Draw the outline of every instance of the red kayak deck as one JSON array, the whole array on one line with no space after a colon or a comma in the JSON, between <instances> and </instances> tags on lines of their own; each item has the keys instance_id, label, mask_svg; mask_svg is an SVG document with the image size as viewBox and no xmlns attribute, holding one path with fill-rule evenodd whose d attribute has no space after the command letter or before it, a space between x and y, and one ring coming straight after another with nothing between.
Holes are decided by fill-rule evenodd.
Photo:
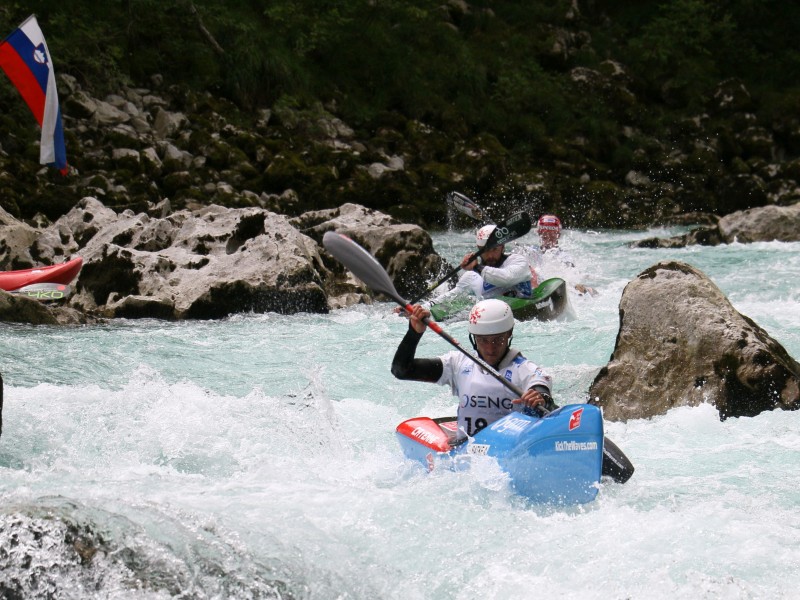
<instances>
[{"instance_id":1,"label":"red kayak deck","mask_svg":"<svg viewBox=\"0 0 800 600\"><path fill-rule=\"evenodd\" d=\"M13 291L32 284L46 283L69 284L78 274L82 266L83 260L80 256L63 263L53 265L13 271L0 271L0 289L7 291Z\"/></svg>"}]
</instances>

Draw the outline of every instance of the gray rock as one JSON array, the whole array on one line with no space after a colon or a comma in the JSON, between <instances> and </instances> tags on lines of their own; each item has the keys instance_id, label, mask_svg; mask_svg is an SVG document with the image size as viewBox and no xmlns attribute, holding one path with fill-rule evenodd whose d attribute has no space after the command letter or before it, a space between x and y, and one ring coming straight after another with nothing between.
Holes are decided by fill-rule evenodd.
<instances>
[{"instance_id":1,"label":"gray rock","mask_svg":"<svg viewBox=\"0 0 800 600\"><path fill-rule=\"evenodd\" d=\"M188 122L187 118L184 114L171 112L159 107L157 108L153 126L156 135L161 139L166 139L174 137Z\"/></svg>"},{"instance_id":2,"label":"gray rock","mask_svg":"<svg viewBox=\"0 0 800 600\"><path fill-rule=\"evenodd\" d=\"M0 213L0 230L6 231L8 240L19 240L19 246L5 247L6 256L36 256L44 263L55 263L68 256L80 255L85 261L67 306L71 311L105 317L181 319L188 318L219 318L238 312L324 312L359 302L372 302L369 291L320 247L325 231L337 230L350 236L375 255L385 267L402 294L417 295L441 269L443 261L433 250L431 237L418 226L399 223L383 213L352 204L326 211L314 211L293 219L259 208L230 209L215 205L170 213L168 200L150 206L146 214L127 210L118 215L94 197L86 197L65 215L44 229L36 230ZM56 322L75 322L77 317L62 309Z\"/></svg>"},{"instance_id":3,"label":"gray rock","mask_svg":"<svg viewBox=\"0 0 800 600\"><path fill-rule=\"evenodd\" d=\"M165 168L169 171L175 172L184 170L191 166L193 156L189 153L181 150L169 142L160 142L158 146Z\"/></svg>"},{"instance_id":4,"label":"gray rock","mask_svg":"<svg viewBox=\"0 0 800 600\"><path fill-rule=\"evenodd\" d=\"M443 259L434 251L431 236L419 226L401 223L389 216L356 204L347 203L336 209L309 212L291 220L294 224L321 244L322 238L327 231L334 231L348 236L371 253L386 270L400 295L406 298L416 297L425 290L429 282L442 273L445 266ZM356 290L367 291L364 287L356 286Z\"/></svg>"},{"instance_id":5,"label":"gray rock","mask_svg":"<svg viewBox=\"0 0 800 600\"><path fill-rule=\"evenodd\" d=\"M721 218L718 225L721 236L728 244L737 241L741 243L763 241L782 241L787 242L800 241L800 202L790 206L769 206L736 212Z\"/></svg>"},{"instance_id":6,"label":"gray rock","mask_svg":"<svg viewBox=\"0 0 800 600\"><path fill-rule=\"evenodd\" d=\"M136 150L128 148L114 148L112 151L112 157L115 163L118 168L126 168L136 173L141 163L141 154Z\"/></svg>"},{"instance_id":7,"label":"gray rock","mask_svg":"<svg viewBox=\"0 0 800 600\"><path fill-rule=\"evenodd\" d=\"M637 248L680 248L692 245L696 245L715 246L723 243L718 227L700 227L692 230L688 233L683 235L670 238L649 238L630 243L630 247Z\"/></svg>"},{"instance_id":8,"label":"gray rock","mask_svg":"<svg viewBox=\"0 0 800 600\"><path fill-rule=\"evenodd\" d=\"M81 249L86 246L99 231L106 230L118 221L118 215L112 210L106 207L98 200L92 197L85 197L70 212L56 220L52 225L40 233L34 245L35 253L47 263L52 264L62 257L67 257L78 254Z\"/></svg>"},{"instance_id":9,"label":"gray rock","mask_svg":"<svg viewBox=\"0 0 800 600\"><path fill-rule=\"evenodd\" d=\"M651 248L674 248L697 244L702 245L716 245L724 243L746 243L764 241L778 241L789 242L800 241L800 201L790 206L766 206L732 213L719 219L716 225L694 229L686 234L669 238L649 238L631 243L630 247Z\"/></svg>"},{"instance_id":10,"label":"gray rock","mask_svg":"<svg viewBox=\"0 0 800 600\"><path fill-rule=\"evenodd\" d=\"M129 114L104 101L96 100L96 108L92 116L92 120L97 124L102 126L126 123L131 119Z\"/></svg>"},{"instance_id":11,"label":"gray rock","mask_svg":"<svg viewBox=\"0 0 800 600\"><path fill-rule=\"evenodd\" d=\"M620 304L620 326L615 347L609 363L599 372L589 390L589 401L602 407L606 418L612 421L645 418L666 413L670 408L711 403L718 409L721 418L756 415L765 410L800 408L800 364L788 354L784 348L752 320L737 312L715 284L696 268L681 262L664 261L645 270L626 286Z\"/></svg>"},{"instance_id":12,"label":"gray rock","mask_svg":"<svg viewBox=\"0 0 800 600\"><path fill-rule=\"evenodd\" d=\"M55 317L44 303L23 296L19 296L0 290L0 321L5 322L26 323L35 325L48 324L53 325L59 323Z\"/></svg>"},{"instance_id":13,"label":"gray rock","mask_svg":"<svg viewBox=\"0 0 800 600\"><path fill-rule=\"evenodd\" d=\"M640 172L636 171L629 171L625 177L625 182L629 185L635 187L649 187L652 183L651 179L646 175Z\"/></svg>"},{"instance_id":14,"label":"gray rock","mask_svg":"<svg viewBox=\"0 0 800 600\"><path fill-rule=\"evenodd\" d=\"M150 172L159 173L163 164L161 158L159 157L156 149L152 147L148 147L143 150L141 154L143 161Z\"/></svg>"},{"instance_id":15,"label":"gray rock","mask_svg":"<svg viewBox=\"0 0 800 600\"><path fill-rule=\"evenodd\" d=\"M17 220L0 206L0 270L13 270L34 266L35 262L31 256L29 249L40 233L32 227Z\"/></svg>"},{"instance_id":16,"label":"gray rock","mask_svg":"<svg viewBox=\"0 0 800 600\"><path fill-rule=\"evenodd\" d=\"M65 96L64 104L66 109L77 118L90 119L98 109L98 101L90 96L82 90L77 90L72 93Z\"/></svg>"},{"instance_id":17,"label":"gray rock","mask_svg":"<svg viewBox=\"0 0 800 600\"><path fill-rule=\"evenodd\" d=\"M287 218L261 209L228 209L213 205L197 211L182 210L160 219L141 214L122 215L95 235L80 251L85 261L78 285L79 293L71 302L84 310L98 310L106 317L218 318L239 312L327 312L328 307L323 285L325 271L316 244L289 224Z\"/></svg>"}]
</instances>

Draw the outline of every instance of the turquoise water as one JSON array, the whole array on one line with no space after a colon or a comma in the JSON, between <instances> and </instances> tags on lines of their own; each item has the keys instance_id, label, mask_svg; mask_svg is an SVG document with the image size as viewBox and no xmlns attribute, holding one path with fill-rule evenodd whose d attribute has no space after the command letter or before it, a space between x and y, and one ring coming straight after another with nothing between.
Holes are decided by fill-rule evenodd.
<instances>
[{"instance_id":1,"label":"turquoise water","mask_svg":"<svg viewBox=\"0 0 800 600\"><path fill-rule=\"evenodd\" d=\"M800 564L800 413L777 412L720 422L713 407L682 408L650 420L606 424L606 432L636 464L636 473L627 485L605 484L594 503L570 510L531 506L512 494L503 475L488 461L469 471L424 473L402 459L392 429L408 416L453 414L455 404L444 387L394 380L388 366L406 325L386 302L318 315L242 315L216 322L119 321L103 326L56 328L1 325L0 368L6 384L0 452L0 584L24 589L30 598L307 598L311 599L636 598L788 598L796 596ZM626 282L659 260L682 259L706 273L740 311L760 324L796 358L800 356L800 244L772 243L669 250L630 249L630 240L680 233L678 229L625 232L566 231L564 242L579 268L544 273L595 286L598 297L572 297L573 321L519 323L514 342L553 374L559 403L581 402L595 374L610 358L618 328L618 303ZM472 247L470 232L436 234L436 249L454 262ZM421 342L420 355L431 356L451 349L430 331ZM98 551L81 565L75 540L90 539ZM445 330L466 344L466 326L454 322Z\"/></svg>"}]
</instances>

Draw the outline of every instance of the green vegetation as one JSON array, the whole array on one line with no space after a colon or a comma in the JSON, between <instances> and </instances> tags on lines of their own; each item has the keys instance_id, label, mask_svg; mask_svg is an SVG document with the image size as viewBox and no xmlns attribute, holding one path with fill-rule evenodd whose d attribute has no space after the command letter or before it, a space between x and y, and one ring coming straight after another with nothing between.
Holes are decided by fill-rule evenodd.
<instances>
[{"instance_id":1,"label":"green vegetation","mask_svg":"<svg viewBox=\"0 0 800 600\"><path fill-rule=\"evenodd\" d=\"M775 0L584 0L438 0L109 0L99 3L94 0L7 2L0 8L0 30L9 32L33 11L38 16L59 73L71 74L82 87L101 97L125 84L148 87L153 74L161 74L166 84L229 99L247 115L259 108L291 107L308 111L322 105L363 134L371 135L385 125L418 120L446 133L453 140L482 139L501 144L516 172L567 164L599 181L620 181L632 169L663 171L663 177L674 176L658 161L687 135L686 121L706 112L721 81L742 81L753 99L750 109L762 123L776 124L776 139L791 156L800 152L800 141L791 133L800 121L800 56L795 37L800 28L800 4ZM21 113L7 87L0 87L0 105L11 129ZM575 75L581 67L604 78L589 82ZM711 117L710 129L724 138L726 132ZM726 155L722 148L722 160L733 161L735 152ZM698 201L696 208L720 208ZM6 152L15 141L2 139Z\"/></svg>"},{"instance_id":2,"label":"green vegetation","mask_svg":"<svg viewBox=\"0 0 800 600\"><path fill-rule=\"evenodd\" d=\"M445 2L421 0L279 0L270 2L217 0L108 0L6 2L0 12L0 27L7 32L32 12L36 12L60 71L74 75L84 87L100 92L116 90L123 80L146 85L149 77L160 72L167 80L225 95L244 107L269 106L285 95L301 103L336 101L344 119L367 124L388 111L476 132L491 131L509 146L534 144L544 134L563 138L578 132L593 134L598 128L593 121L611 116L594 112L573 93L567 71L576 65L594 67L607 57L624 63L634 79L645 83L650 97L663 111L696 109L721 79L735 77L747 82L751 91L763 92L767 110L787 104L786 96L796 98L800 56L794 37L800 28L800 4L771 0L694 0L618 2L610 1L578 2L582 14L570 21L570 2L563 0L472 1L464 13ZM551 51L560 31L587 31L592 47L580 53L581 40L574 41L577 52L560 58ZM664 88L675 92L663 99Z\"/></svg>"}]
</instances>

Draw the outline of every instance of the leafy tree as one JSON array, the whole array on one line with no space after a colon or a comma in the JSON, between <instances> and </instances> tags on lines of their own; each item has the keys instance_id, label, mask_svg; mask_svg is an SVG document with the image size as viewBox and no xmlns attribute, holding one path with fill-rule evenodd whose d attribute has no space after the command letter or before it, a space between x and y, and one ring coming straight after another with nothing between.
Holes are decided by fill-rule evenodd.
<instances>
[{"instance_id":1,"label":"leafy tree","mask_svg":"<svg viewBox=\"0 0 800 600\"><path fill-rule=\"evenodd\" d=\"M735 35L735 26L730 16L721 10L718 4L701 0L676 0L660 5L658 14L642 28L640 34L630 41L630 58L649 82L663 90L666 86L680 93L680 99L684 102L702 99L712 85L722 77L715 50L721 44L727 47Z\"/></svg>"}]
</instances>

